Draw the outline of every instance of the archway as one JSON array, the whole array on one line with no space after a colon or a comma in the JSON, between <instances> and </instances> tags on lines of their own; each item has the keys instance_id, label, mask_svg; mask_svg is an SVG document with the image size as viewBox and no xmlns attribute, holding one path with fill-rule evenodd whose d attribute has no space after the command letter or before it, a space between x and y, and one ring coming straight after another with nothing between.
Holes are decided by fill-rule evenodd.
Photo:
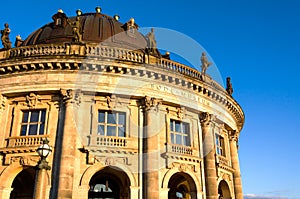
<instances>
[{"instance_id":1,"label":"archway","mask_svg":"<svg viewBox=\"0 0 300 199\"><path fill-rule=\"evenodd\" d=\"M197 197L196 192L197 194L196 186L195 182L193 180L188 174L181 172L174 174L170 179L168 185L169 190L168 194L168 198L171 199L196 199Z\"/></svg>"},{"instance_id":2,"label":"archway","mask_svg":"<svg viewBox=\"0 0 300 199\"><path fill-rule=\"evenodd\" d=\"M32 166L21 171L15 178L12 184L12 187L13 189L10 195L10 199L33 199L35 180L36 172Z\"/></svg>"},{"instance_id":3,"label":"archway","mask_svg":"<svg viewBox=\"0 0 300 199\"><path fill-rule=\"evenodd\" d=\"M123 171L117 168L113 167L105 167L105 168L101 170L94 174L89 183L90 187L89 193L88 194L88 198L91 199L128 199L130 194L130 181L126 173Z\"/></svg>"},{"instance_id":4,"label":"archway","mask_svg":"<svg viewBox=\"0 0 300 199\"><path fill-rule=\"evenodd\" d=\"M222 182L221 180L218 187L218 191L219 199L231 199L231 196L229 187L226 181L222 180Z\"/></svg>"}]
</instances>

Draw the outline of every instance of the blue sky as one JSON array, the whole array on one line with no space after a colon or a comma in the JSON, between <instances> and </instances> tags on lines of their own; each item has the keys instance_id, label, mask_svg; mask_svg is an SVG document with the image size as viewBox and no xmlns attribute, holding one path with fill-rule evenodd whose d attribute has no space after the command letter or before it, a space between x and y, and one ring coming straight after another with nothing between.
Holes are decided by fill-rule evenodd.
<instances>
[{"instance_id":1,"label":"blue sky","mask_svg":"<svg viewBox=\"0 0 300 199\"><path fill-rule=\"evenodd\" d=\"M223 78L231 77L234 90L233 96L243 107L246 117L246 122L239 141L240 147L239 151L244 193L249 194L246 198L296 198L300 198L299 186L300 158L298 151L300 136L299 128L300 96L299 88L300 56L300 2L295 0L210 0L161 1L121 0L102 1L90 0L60 0L42 1L32 0L26 1L16 0L3 2L0 17L0 29L3 29L3 23L8 22L12 31L11 40L19 33L24 39L33 31L39 27L51 21L51 17L60 7L68 16L75 15L75 10L79 8L84 12L94 12L94 8L98 5L102 7L103 12L109 15L120 14L120 22L125 22L133 16L140 27L158 27L171 29L187 35L203 46L209 54L218 68ZM190 51L199 54L200 60L200 52Z\"/></svg>"}]
</instances>

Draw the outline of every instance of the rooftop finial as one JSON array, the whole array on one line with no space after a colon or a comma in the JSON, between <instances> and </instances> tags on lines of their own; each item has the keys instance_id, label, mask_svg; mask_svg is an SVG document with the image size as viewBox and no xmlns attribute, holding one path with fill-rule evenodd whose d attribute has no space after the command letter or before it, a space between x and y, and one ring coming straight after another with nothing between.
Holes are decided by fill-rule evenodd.
<instances>
[{"instance_id":1,"label":"rooftop finial","mask_svg":"<svg viewBox=\"0 0 300 199\"><path fill-rule=\"evenodd\" d=\"M97 6L96 9L95 7L96 13L101 13L102 10L101 7Z\"/></svg>"},{"instance_id":2,"label":"rooftop finial","mask_svg":"<svg viewBox=\"0 0 300 199\"><path fill-rule=\"evenodd\" d=\"M77 9L76 12L77 16L81 16L82 15L82 11L79 9Z\"/></svg>"},{"instance_id":3,"label":"rooftop finial","mask_svg":"<svg viewBox=\"0 0 300 199\"><path fill-rule=\"evenodd\" d=\"M115 16L114 14L114 18L117 22L118 20L119 22L120 16L116 14Z\"/></svg>"}]
</instances>

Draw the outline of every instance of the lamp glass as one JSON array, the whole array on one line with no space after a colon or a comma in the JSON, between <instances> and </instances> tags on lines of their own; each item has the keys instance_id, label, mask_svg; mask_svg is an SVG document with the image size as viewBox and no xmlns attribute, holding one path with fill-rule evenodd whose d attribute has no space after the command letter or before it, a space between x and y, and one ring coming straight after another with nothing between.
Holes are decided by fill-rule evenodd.
<instances>
[{"instance_id":1,"label":"lamp glass","mask_svg":"<svg viewBox=\"0 0 300 199\"><path fill-rule=\"evenodd\" d=\"M47 144L43 144L39 146L37 150L37 153L40 155L38 156L44 157L48 157L46 156L50 155L51 151L52 151L51 147Z\"/></svg>"}]
</instances>

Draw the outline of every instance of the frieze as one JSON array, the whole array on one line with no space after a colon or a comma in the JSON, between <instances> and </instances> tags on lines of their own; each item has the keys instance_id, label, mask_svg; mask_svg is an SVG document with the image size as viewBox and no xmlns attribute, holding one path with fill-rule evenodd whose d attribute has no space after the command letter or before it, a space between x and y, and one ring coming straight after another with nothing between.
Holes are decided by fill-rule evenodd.
<instances>
[{"instance_id":1,"label":"frieze","mask_svg":"<svg viewBox=\"0 0 300 199\"><path fill-rule=\"evenodd\" d=\"M25 166L36 166L38 162L41 159L37 156L6 156L4 160L4 164L6 165L15 164L19 164Z\"/></svg>"},{"instance_id":2,"label":"frieze","mask_svg":"<svg viewBox=\"0 0 300 199\"><path fill-rule=\"evenodd\" d=\"M166 93L175 95L181 97L187 98L187 99L195 101L199 103L207 106L211 106L211 103L207 100L202 97L199 96L189 92L181 90L182 89L177 89L172 87L163 85L155 84L151 83L153 84L150 84L150 88L154 90L164 92Z\"/></svg>"},{"instance_id":3,"label":"frieze","mask_svg":"<svg viewBox=\"0 0 300 199\"><path fill-rule=\"evenodd\" d=\"M191 171L197 173L195 172L199 172L198 171L196 166L192 164L182 163L177 162L173 162L171 166L172 169L176 168L180 171L182 172Z\"/></svg>"},{"instance_id":4,"label":"frieze","mask_svg":"<svg viewBox=\"0 0 300 199\"><path fill-rule=\"evenodd\" d=\"M129 163L129 158L127 157L113 157L101 156L97 156L95 155L93 159L94 160L93 164L97 163L101 163L107 166L113 166L117 164L115 163L120 163L126 165L131 165L130 161Z\"/></svg>"}]
</instances>

